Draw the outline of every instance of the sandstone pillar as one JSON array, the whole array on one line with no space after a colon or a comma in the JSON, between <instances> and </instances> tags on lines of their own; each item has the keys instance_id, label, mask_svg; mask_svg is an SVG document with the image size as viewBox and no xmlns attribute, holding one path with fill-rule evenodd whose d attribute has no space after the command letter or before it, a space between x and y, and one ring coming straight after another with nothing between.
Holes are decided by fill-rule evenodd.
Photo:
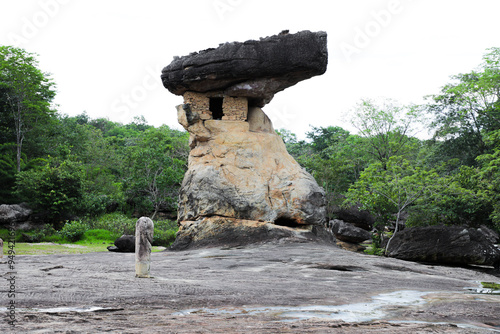
<instances>
[{"instance_id":1,"label":"sandstone pillar","mask_svg":"<svg viewBox=\"0 0 500 334\"><path fill-rule=\"evenodd\" d=\"M135 265L136 277L141 278L150 278L150 263L153 235L154 226L153 222L150 218L146 217L142 217L136 222L135 243L135 258L136 262Z\"/></svg>"}]
</instances>

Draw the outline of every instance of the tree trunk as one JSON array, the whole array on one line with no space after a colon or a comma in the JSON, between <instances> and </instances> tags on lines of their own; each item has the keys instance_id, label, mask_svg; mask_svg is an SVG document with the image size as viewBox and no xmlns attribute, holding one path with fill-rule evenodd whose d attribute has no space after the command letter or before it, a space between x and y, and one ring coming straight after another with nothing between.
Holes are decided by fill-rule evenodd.
<instances>
[{"instance_id":1,"label":"tree trunk","mask_svg":"<svg viewBox=\"0 0 500 334\"><path fill-rule=\"evenodd\" d=\"M393 234L390 239L389 239L385 248L384 254L387 255L387 252L391 241L394 237L398 231L399 224L399 220L401 211L400 209L397 214L396 223L395 229Z\"/></svg>"}]
</instances>

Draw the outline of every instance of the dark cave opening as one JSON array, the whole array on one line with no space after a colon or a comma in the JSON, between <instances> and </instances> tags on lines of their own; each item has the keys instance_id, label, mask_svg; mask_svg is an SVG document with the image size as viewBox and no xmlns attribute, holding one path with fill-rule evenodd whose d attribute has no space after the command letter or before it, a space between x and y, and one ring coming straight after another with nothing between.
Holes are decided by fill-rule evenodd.
<instances>
[{"instance_id":1,"label":"dark cave opening","mask_svg":"<svg viewBox=\"0 0 500 334\"><path fill-rule=\"evenodd\" d=\"M280 217L274 221L274 223L275 225L284 226L295 228L303 226L303 225L297 223L296 220L284 217Z\"/></svg>"}]
</instances>

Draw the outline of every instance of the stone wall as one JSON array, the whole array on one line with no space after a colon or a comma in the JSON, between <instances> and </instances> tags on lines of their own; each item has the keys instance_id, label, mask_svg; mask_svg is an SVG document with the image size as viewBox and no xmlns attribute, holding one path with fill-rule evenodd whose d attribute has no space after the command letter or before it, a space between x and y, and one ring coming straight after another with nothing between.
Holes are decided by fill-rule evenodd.
<instances>
[{"instance_id":1,"label":"stone wall","mask_svg":"<svg viewBox=\"0 0 500 334\"><path fill-rule=\"evenodd\" d=\"M235 97L225 96L223 102L223 111L224 115L221 120L230 120L243 121L247 120L248 107L248 103L247 98L243 97Z\"/></svg>"},{"instance_id":2,"label":"stone wall","mask_svg":"<svg viewBox=\"0 0 500 334\"><path fill-rule=\"evenodd\" d=\"M191 104L191 110L199 115L202 120L214 119L212 113L210 110L210 98L223 98L222 107L222 111L223 113L222 120L243 121L247 121L248 107L248 100L244 97L237 97L225 96L221 93L216 93L212 92L208 94L206 93L200 93L188 91L183 94L184 100L184 104Z\"/></svg>"},{"instance_id":3,"label":"stone wall","mask_svg":"<svg viewBox=\"0 0 500 334\"><path fill-rule=\"evenodd\" d=\"M212 119L212 115L209 109L209 97L205 94L188 91L183 95L184 100L184 104L191 104L191 110L199 114L201 119Z\"/></svg>"}]
</instances>

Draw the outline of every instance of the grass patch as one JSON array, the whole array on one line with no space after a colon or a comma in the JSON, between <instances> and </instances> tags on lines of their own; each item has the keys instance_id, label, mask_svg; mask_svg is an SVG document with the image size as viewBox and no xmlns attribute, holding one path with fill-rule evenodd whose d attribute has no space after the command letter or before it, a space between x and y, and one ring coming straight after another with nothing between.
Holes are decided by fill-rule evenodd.
<instances>
[{"instance_id":1,"label":"grass patch","mask_svg":"<svg viewBox=\"0 0 500 334\"><path fill-rule=\"evenodd\" d=\"M66 244L44 243L16 243L15 248L16 255L41 255L64 254L82 254L96 252L108 252L107 247L112 245L112 243L82 243L76 244ZM157 247L153 247L151 252L158 252L163 250L163 248Z\"/></svg>"},{"instance_id":2,"label":"grass patch","mask_svg":"<svg viewBox=\"0 0 500 334\"><path fill-rule=\"evenodd\" d=\"M499 283L489 282L481 282L482 286L487 289L498 290L500 291L500 285Z\"/></svg>"},{"instance_id":3,"label":"grass patch","mask_svg":"<svg viewBox=\"0 0 500 334\"><path fill-rule=\"evenodd\" d=\"M105 242L113 244L116 239L120 237L120 234L118 233L102 229L94 229L92 230L86 231L83 236L82 240L81 240L75 243L78 244L88 244L101 243Z\"/></svg>"},{"instance_id":4,"label":"grass patch","mask_svg":"<svg viewBox=\"0 0 500 334\"><path fill-rule=\"evenodd\" d=\"M113 245L115 240L124 234L135 235L135 230L136 218L129 218L125 215L120 213L113 213L101 216L91 221L76 221L66 222L61 231L56 231L52 226L46 225L37 230L29 231L16 230L16 254L21 255L69 254L80 254L92 252L108 252L107 247ZM175 239L176 233L178 229L175 221L165 220L154 221L154 229L153 252L159 251L163 249L156 246L168 247ZM0 237L5 241L9 240L9 229L0 229Z\"/></svg>"}]
</instances>

